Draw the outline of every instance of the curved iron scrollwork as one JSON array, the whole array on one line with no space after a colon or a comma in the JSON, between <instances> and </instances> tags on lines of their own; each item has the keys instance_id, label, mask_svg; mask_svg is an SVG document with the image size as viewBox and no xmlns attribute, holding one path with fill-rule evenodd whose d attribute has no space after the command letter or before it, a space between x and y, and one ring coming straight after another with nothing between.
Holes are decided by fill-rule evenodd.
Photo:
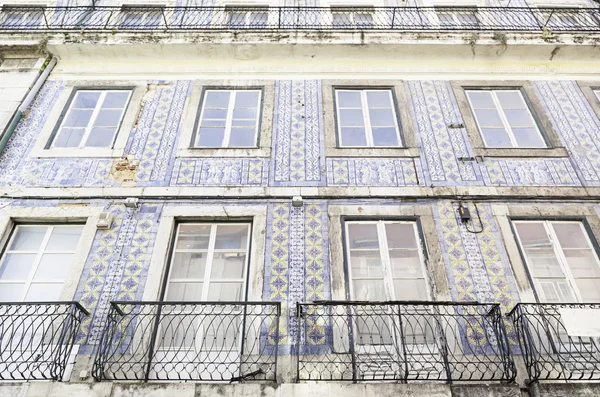
<instances>
[{"instance_id":1,"label":"curved iron scrollwork","mask_svg":"<svg viewBox=\"0 0 600 397\"><path fill-rule=\"evenodd\" d=\"M545 34L556 32L600 32L600 9L594 8L473 7L278 7L244 6L183 6L175 7L153 6L95 6L61 7L15 6L5 5L0 10L0 31L104 31L108 32L131 31L244 30L334 30L442 31L541 31Z\"/></svg>"},{"instance_id":2,"label":"curved iron scrollwork","mask_svg":"<svg viewBox=\"0 0 600 397\"><path fill-rule=\"evenodd\" d=\"M600 304L553 304L519 303L509 314L512 318L517 330L530 381L547 380L600 380L600 335L599 330L589 326L590 318L597 317L600 313ZM582 327L581 323L589 323Z\"/></svg>"},{"instance_id":3,"label":"curved iron scrollwork","mask_svg":"<svg viewBox=\"0 0 600 397\"><path fill-rule=\"evenodd\" d=\"M54 302L32 303L0 303L0 380L63 380L68 366L73 363L72 353L77 353L74 347L75 340L84 316L90 315L78 302Z\"/></svg>"},{"instance_id":4,"label":"curved iron scrollwork","mask_svg":"<svg viewBox=\"0 0 600 397\"><path fill-rule=\"evenodd\" d=\"M336 301L298 305L298 380L352 381L391 380L403 382L414 381L513 381L516 375L514 363L511 357L499 305L493 304L433 302L341 302Z\"/></svg>"},{"instance_id":5,"label":"curved iron scrollwork","mask_svg":"<svg viewBox=\"0 0 600 397\"><path fill-rule=\"evenodd\" d=\"M157 380L220 381L237 382L259 380L275 380L276 374L280 309L280 303L246 302L112 302L94 363L93 374L96 380Z\"/></svg>"}]
</instances>

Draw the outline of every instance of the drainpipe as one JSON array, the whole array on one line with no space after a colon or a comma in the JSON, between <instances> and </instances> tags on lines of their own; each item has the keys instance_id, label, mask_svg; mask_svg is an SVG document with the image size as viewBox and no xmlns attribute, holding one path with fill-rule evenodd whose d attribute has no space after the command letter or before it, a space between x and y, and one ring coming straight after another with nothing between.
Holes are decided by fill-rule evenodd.
<instances>
[{"instance_id":1,"label":"drainpipe","mask_svg":"<svg viewBox=\"0 0 600 397\"><path fill-rule=\"evenodd\" d=\"M8 141L13 134L19 122L22 118L24 113L33 101L42 86L53 69L57 62L56 57L52 57L51 61L48 64L43 71L38 77L35 83L32 87L12 118L8 126L4 132L0 137L0 155L5 148Z\"/></svg>"}]
</instances>

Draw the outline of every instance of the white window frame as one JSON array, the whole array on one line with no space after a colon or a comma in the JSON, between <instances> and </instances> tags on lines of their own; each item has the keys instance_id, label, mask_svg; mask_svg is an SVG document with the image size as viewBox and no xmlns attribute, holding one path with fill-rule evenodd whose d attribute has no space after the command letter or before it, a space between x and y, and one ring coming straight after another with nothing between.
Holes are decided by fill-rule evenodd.
<instances>
[{"instance_id":1,"label":"white window frame","mask_svg":"<svg viewBox=\"0 0 600 397\"><path fill-rule=\"evenodd\" d=\"M129 89L77 89L69 103L67 109L61 122L52 138L52 142L49 148L71 149L94 148L112 148L119 132L132 97L133 90ZM64 124L73 110L73 106L77 97L80 92L101 92L100 96L89 120L84 133L78 146L74 147L55 146L56 141L60 134ZM109 145L105 147L98 147L86 146L89 136L100 111L102 110L102 106L108 93L112 93L113 92L128 92L128 96L125 105L122 110L121 115L114 134Z\"/></svg>"},{"instance_id":2,"label":"white window frame","mask_svg":"<svg viewBox=\"0 0 600 397\"><path fill-rule=\"evenodd\" d=\"M413 228L415 234L415 238L418 245L418 249L422 275L427 287L427 297L428 301L432 300L430 288L430 282L427 271L426 260L424 256L423 243L419 234L418 223L414 221L393 220L359 221L345 221L345 242L346 256L348 259L346 268L348 272L349 287L350 299L357 299L354 292L353 282L355 279L352 274L352 267L350 251L350 240L349 225L356 224L375 224L377 228L380 256L382 264L383 277L375 277L372 279L379 279L383 278L385 289L385 295L388 300L397 300L393 283L394 279L391 268L391 263L385 227L386 224L410 224ZM401 278L409 280L417 280L422 278ZM357 278L360 280L367 280L371 278ZM373 251L373 249L368 249L368 251Z\"/></svg>"},{"instance_id":3,"label":"white window frame","mask_svg":"<svg viewBox=\"0 0 600 397\"><path fill-rule=\"evenodd\" d=\"M478 7L475 5L458 5L452 6L442 5L438 5L434 7L434 11L437 19L437 22L440 26L442 21L441 22L440 13L451 17L453 23L457 26L479 26L481 22L478 16ZM472 11L470 14L476 19L477 23L475 24L467 24L463 21L460 20L459 16L467 14L466 10Z\"/></svg>"},{"instance_id":4,"label":"white window frame","mask_svg":"<svg viewBox=\"0 0 600 397\"><path fill-rule=\"evenodd\" d=\"M247 277L249 269L250 259L250 247L252 232L252 222L183 222L177 224L177 230L173 246L169 271L164 296L166 298L168 294L171 283L202 283L202 289L201 301L208 301L208 292L211 283L242 283L242 292L243 302L247 301ZM228 253L233 252L246 253L246 259L244 263L243 274L241 279L210 279L212 269L214 254L222 251ZM201 253L207 253L207 260L203 279L193 279L189 278L179 279L172 279L173 264L176 253ZM180 229L181 225L211 225L211 229L208 247L207 249L177 249L176 245L179 239ZM247 244L245 249L215 249L216 235L218 226L234 226L236 225L243 225L248 227L248 231Z\"/></svg>"},{"instance_id":5,"label":"white window frame","mask_svg":"<svg viewBox=\"0 0 600 397\"><path fill-rule=\"evenodd\" d=\"M339 147L344 148L374 148L378 149L389 148L401 148L404 144L400 131L397 112L392 89L390 88L376 89L378 88L368 89L335 88L335 102L337 122L337 126L336 126L338 137ZM398 141L398 146L375 146L373 142L373 135L367 98L367 92L387 91L390 98L391 107L393 114L394 124ZM342 138L342 121L340 111L342 109L353 109L351 108L340 108L339 93L343 91L351 91L360 92L361 98L361 110L363 115L364 129L365 127L366 146L357 146L343 145Z\"/></svg>"},{"instance_id":6,"label":"white window frame","mask_svg":"<svg viewBox=\"0 0 600 397\"><path fill-rule=\"evenodd\" d=\"M259 29L264 28L268 28L271 24L271 16L269 12L269 5L261 4L227 4L225 7L225 25L229 28L235 29L242 28L255 28ZM266 13L267 18L264 26L260 25L252 24L252 15L255 13ZM244 13L244 23L240 24L232 25L231 20L234 13Z\"/></svg>"},{"instance_id":7,"label":"white window frame","mask_svg":"<svg viewBox=\"0 0 600 397\"><path fill-rule=\"evenodd\" d=\"M348 5L336 4L334 5L330 5L330 10L332 17L331 26L335 28L358 28L371 27L374 25L374 21L375 9L373 5ZM349 18L348 26L342 25L338 25L334 23L334 15L341 13ZM356 18L358 14L365 15L370 15L371 19L370 24L362 24L358 23Z\"/></svg>"},{"instance_id":8,"label":"white window frame","mask_svg":"<svg viewBox=\"0 0 600 397\"><path fill-rule=\"evenodd\" d=\"M152 25L151 28L155 28L160 27L164 25L164 20L165 16L166 6L162 4L123 4L121 8L122 15L122 19L119 26L127 28L127 27L146 28L146 24L148 19L155 13L160 13L160 20L157 25ZM125 23L128 15L132 13L142 16L140 23L134 26Z\"/></svg>"},{"instance_id":9,"label":"white window frame","mask_svg":"<svg viewBox=\"0 0 600 397\"><path fill-rule=\"evenodd\" d=\"M2 20L0 26L6 27L17 26L22 26L23 22L17 25L6 24L6 21L13 15L23 15L22 21L25 22L33 15L39 14L39 23L42 23L44 20L44 16L43 11L46 6L45 4L4 4L1 8L3 15L5 16ZM26 23L25 26L29 26Z\"/></svg>"},{"instance_id":10,"label":"white window frame","mask_svg":"<svg viewBox=\"0 0 600 397\"><path fill-rule=\"evenodd\" d=\"M262 89L257 89L252 88L248 89L206 89L203 96L202 100L200 116L194 137L193 148L217 149L219 148L236 149L247 149L256 148L258 142L257 141L262 113L262 102L263 94ZM204 119L204 114L206 107L206 100L207 94L212 91L226 91L230 92L229 100L225 122L225 130L221 146L200 146L198 143L201 131L201 126ZM247 92L252 91L258 92L257 104L256 109L257 109L256 122L254 127L253 146L229 146L230 141L233 117L233 112L235 108L235 100L238 92Z\"/></svg>"},{"instance_id":11,"label":"white window frame","mask_svg":"<svg viewBox=\"0 0 600 397\"><path fill-rule=\"evenodd\" d=\"M510 125L498 98L496 94L498 92L517 92L520 96L530 117L533 121L533 125L545 147L547 148L546 140L540 130L532 111L529 106L521 90L517 89L485 89L481 90L477 89L465 89L466 95L468 101L482 139L486 148L536 148L538 147L518 146L514 133ZM512 146L506 147L492 147L488 145L485 139L485 135L484 135L473 104L469 95L468 92L485 92L490 93L495 106L495 110L497 111L509 138Z\"/></svg>"},{"instance_id":12,"label":"white window frame","mask_svg":"<svg viewBox=\"0 0 600 397\"><path fill-rule=\"evenodd\" d=\"M54 280L45 280L42 282L35 282L34 277L39 267L43 255L47 253L46 248L52 232L57 228L63 228L75 226L80 226L82 230L79 236L78 245L81 240L85 225L81 224L16 224L12 234L0 259L0 267L4 262L7 255L12 253L27 254L35 254L36 258L26 279L12 280L6 280L0 279L0 289L2 285L13 284L25 284L18 302L27 302L25 298L32 284L63 284L63 290L68 277L63 280L56 279ZM11 250L10 247L16 236L19 228L30 228L33 227L48 227L41 244L37 250ZM72 254L74 257L77 251L77 246L72 250L52 250L48 253L55 254Z\"/></svg>"},{"instance_id":13,"label":"white window frame","mask_svg":"<svg viewBox=\"0 0 600 397\"><path fill-rule=\"evenodd\" d=\"M597 265L600 267L600 260L588 232L581 221L551 220L513 220L514 225L521 223L542 223L549 239L556 257L559 263L561 269L566 278L572 293L578 303L582 303L583 301L575 279L565 256L559 240L551 224L553 223L576 224L580 227L586 239L588 246L592 251L596 260ZM515 235L520 248L531 279L533 283L537 298L541 299L540 292L542 289L537 280L529 269L528 259L517 228L515 226Z\"/></svg>"}]
</instances>

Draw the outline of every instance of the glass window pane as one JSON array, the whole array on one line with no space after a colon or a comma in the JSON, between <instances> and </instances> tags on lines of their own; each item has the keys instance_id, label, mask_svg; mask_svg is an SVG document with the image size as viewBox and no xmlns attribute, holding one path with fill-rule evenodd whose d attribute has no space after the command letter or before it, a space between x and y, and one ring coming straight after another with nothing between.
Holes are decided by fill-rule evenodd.
<instances>
[{"instance_id":1,"label":"glass window pane","mask_svg":"<svg viewBox=\"0 0 600 397\"><path fill-rule=\"evenodd\" d=\"M543 139L535 128L529 128L523 129L521 128L517 129L513 128L513 133L518 146L520 147L543 148L547 146Z\"/></svg>"},{"instance_id":2,"label":"glass window pane","mask_svg":"<svg viewBox=\"0 0 600 397\"><path fill-rule=\"evenodd\" d=\"M230 301L235 302L244 300L242 293L242 283L211 283L209 287L208 296L208 301Z\"/></svg>"},{"instance_id":3,"label":"glass window pane","mask_svg":"<svg viewBox=\"0 0 600 397\"><path fill-rule=\"evenodd\" d=\"M392 273L392 277L397 278L401 277L408 278L419 278L423 277L423 272L419 252L416 250L396 250L389 252L390 258L390 264Z\"/></svg>"},{"instance_id":4,"label":"glass window pane","mask_svg":"<svg viewBox=\"0 0 600 397\"><path fill-rule=\"evenodd\" d=\"M411 223L385 223L386 235L388 244L388 248L392 249L397 248L411 248L415 249L419 247L418 246L415 236L415 225Z\"/></svg>"},{"instance_id":5,"label":"glass window pane","mask_svg":"<svg viewBox=\"0 0 600 397\"><path fill-rule=\"evenodd\" d=\"M101 91L78 91L73 102L72 108L89 109L93 109L96 105L101 94Z\"/></svg>"},{"instance_id":6,"label":"glass window pane","mask_svg":"<svg viewBox=\"0 0 600 397\"><path fill-rule=\"evenodd\" d=\"M84 128L79 128L75 129L71 128L62 128L54 142L54 147L78 147L82 139L85 132Z\"/></svg>"},{"instance_id":7,"label":"glass window pane","mask_svg":"<svg viewBox=\"0 0 600 397\"><path fill-rule=\"evenodd\" d=\"M590 249L567 249L563 251L570 269L576 279L577 278L600 277L600 266L599 266L594 252Z\"/></svg>"},{"instance_id":8,"label":"glass window pane","mask_svg":"<svg viewBox=\"0 0 600 397\"><path fill-rule=\"evenodd\" d=\"M369 111L370 121L372 126L395 126L395 121L393 111L390 109L371 109Z\"/></svg>"},{"instance_id":9,"label":"glass window pane","mask_svg":"<svg viewBox=\"0 0 600 397\"><path fill-rule=\"evenodd\" d=\"M33 279L36 281L62 281L67 279L72 262L73 254L44 254L41 259Z\"/></svg>"},{"instance_id":10,"label":"glass window pane","mask_svg":"<svg viewBox=\"0 0 600 397\"><path fill-rule=\"evenodd\" d=\"M576 279L575 282L580 292L581 297L583 302L587 302L594 303L600 302L600 278L591 278L587 279Z\"/></svg>"},{"instance_id":11,"label":"glass window pane","mask_svg":"<svg viewBox=\"0 0 600 397\"><path fill-rule=\"evenodd\" d=\"M551 248L552 246L547 233L542 222L517 222L515 225L521 242L524 248Z\"/></svg>"},{"instance_id":12,"label":"glass window pane","mask_svg":"<svg viewBox=\"0 0 600 397\"><path fill-rule=\"evenodd\" d=\"M25 297L25 301L35 302L42 301L56 301L60 299L60 296L63 286L62 282L58 284L32 284L29 289Z\"/></svg>"},{"instance_id":13,"label":"glass window pane","mask_svg":"<svg viewBox=\"0 0 600 397\"><path fill-rule=\"evenodd\" d=\"M484 108L491 109L496 108L496 107L492 98L492 94L490 92L478 91L467 91L467 94L474 109L486 109Z\"/></svg>"},{"instance_id":14,"label":"glass window pane","mask_svg":"<svg viewBox=\"0 0 600 397\"><path fill-rule=\"evenodd\" d=\"M198 142L198 146L207 147L222 147L225 133L225 128L206 128L202 127L199 131Z\"/></svg>"},{"instance_id":15,"label":"glass window pane","mask_svg":"<svg viewBox=\"0 0 600 397\"><path fill-rule=\"evenodd\" d=\"M504 128L482 128L481 130L485 141L486 147L512 147L512 144L508 135Z\"/></svg>"},{"instance_id":16,"label":"glass window pane","mask_svg":"<svg viewBox=\"0 0 600 397\"><path fill-rule=\"evenodd\" d=\"M350 251L350 260L352 275L353 278L370 277L383 277L383 272L380 251Z\"/></svg>"},{"instance_id":17,"label":"glass window pane","mask_svg":"<svg viewBox=\"0 0 600 397\"><path fill-rule=\"evenodd\" d=\"M0 280L25 280L29 275L32 269L36 255L37 254L6 254L0 270Z\"/></svg>"},{"instance_id":18,"label":"glass window pane","mask_svg":"<svg viewBox=\"0 0 600 397\"><path fill-rule=\"evenodd\" d=\"M554 251L551 249L526 249L525 254L530 271L534 277L552 277L566 279L566 278Z\"/></svg>"},{"instance_id":19,"label":"glass window pane","mask_svg":"<svg viewBox=\"0 0 600 397\"><path fill-rule=\"evenodd\" d=\"M206 94L205 106L208 108L227 108L229 104L230 96L230 91L226 91L207 91Z\"/></svg>"},{"instance_id":20,"label":"glass window pane","mask_svg":"<svg viewBox=\"0 0 600 397\"><path fill-rule=\"evenodd\" d=\"M562 248L592 248L589 243L586 235L581 223L569 222L552 222L551 224L557 236Z\"/></svg>"},{"instance_id":21,"label":"glass window pane","mask_svg":"<svg viewBox=\"0 0 600 397\"><path fill-rule=\"evenodd\" d=\"M379 249L377 226L377 224L359 223L348 224L348 231L349 249Z\"/></svg>"},{"instance_id":22,"label":"glass window pane","mask_svg":"<svg viewBox=\"0 0 600 397\"><path fill-rule=\"evenodd\" d=\"M542 302L549 303L568 303L576 301L571 289L566 280L545 279L538 280L540 298Z\"/></svg>"},{"instance_id":23,"label":"glass window pane","mask_svg":"<svg viewBox=\"0 0 600 397\"><path fill-rule=\"evenodd\" d=\"M168 290L166 296L166 301L201 301L202 297L203 283L169 283Z\"/></svg>"},{"instance_id":24,"label":"glass window pane","mask_svg":"<svg viewBox=\"0 0 600 397\"><path fill-rule=\"evenodd\" d=\"M172 268L171 272L170 279L191 279L202 280L204 277L208 253L202 252L184 253L176 252L173 258Z\"/></svg>"},{"instance_id":25,"label":"glass window pane","mask_svg":"<svg viewBox=\"0 0 600 397\"><path fill-rule=\"evenodd\" d=\"M122 114L122 110L114 110L100 110L96 119L93 126L100 127L113 127L118 126Z\"/></svg>"},{"instance_id":26,"label":"glass window pane","mask_svg":"<svg viewBox=\"0 0 600 397\"><path fill-rule=\"evenodd\" d=\"M534 127L534 122L532 118L527 110L505 110L504 112L507 119L511 127L515 128L522 127Z\"/></svg>"},{"instance_id":27,"label":"glass window pane","mask_svg":"<svg viewBox=\"0 0 600 397\"><path fill-rule=\"evenodd\" d=\"M201 127L225 127L226 125L226 120L224 119L203 119L201 123ZM254 120L250 122L254 123ZM235 124L234 124L232 125L237 125Z\"/></svg>"},{"instance_id":28,"label":"glass window pane","mask_svg":"<svg viewBox=\"0 0 600 397\"><path fill-rule=\"evenodd\" d=\"M10 246L9 250L35 250L39 249L44 238L48 228L45 226L17 226L14 237Z\"/></svg>"},{"instance_id":29,"label":"glass window pane","mask_svg":"<svg viewBox=\"0 0 600 397\"><path fill-rule=\"evenodd\" d=\"M249 119L256 120L257 116L257 109L256 109L237 108L233 110L233 119Z\"/></svg>"},{"instance_id":30,"label":"glass window pane","mask_svg":"<svg viewBox=\"0 0 600 397\"><path fill-rule=\"evenodd\" d=\"M179 232L176 247L176 249L208 249L209 239L210 239L211 225L209 224L181 224L179 227Z\"/></svg>"},{"instance_id":31,"label":"glass window pane","mask_svg":"<svg viewBox=\"0 0 600 397\"><path fill-rule=\"evenodd\" d=\"M0 284L0 302L16 302L20 301L21 297L22 289L23 291L24 284L6 284L2 283L4 284Z\"/></svg>"},{"instance_id":32,"label":"glass window pane","mask_svg":"<svg viewBox=\"0 0 600 397\"><path fill-rule=\"evenodd\" d=\"M498 112L494 109L480 109L475 111L476 119L479 126L483 128L486 127L499 127L503 128L502 122Z\"/></svg>"},{"instance_id":33,"label":"glass window pane","mask_svg":"<svg viewBox=\"0 0 600 397\"><path fill-rule=\"evenodd\" d=\"M392 108L391 98L390 91L367 91L366 93L368 105L369 109L376 108Z\"/></svg>"},{"instance_id":34,"label":"glass window pane","mask_svg":"<svg viewBox=\"0 0 600 397\"><path fill-rule=\"evenodd\" d=\"M396 128L372 128L373 140L374 146L399 146L398 137L397 133Z\"/></svg>"},{"instance_id":35,"label":"glass window pane","mask_svg":"<svg viewBox=\"0 0 600 397\"><path fill-rule=\"evenodd\" d=\"M248 225L218 225L215 245L215 249L247 249L248 233Z\"/></svg>"},{"instance_id":36,"label":"glass window pane","mask_svg":"<svg viewBox=\"0 0 600 397\"><path fill-rule=\"evenodd\" d=\"M523 100L521 93L517 91L509 91L498 90L496 93L498 100L503 108L504 109L525 109L527 108Z\"/></svg>"},{"instance_id":37,"label":"glass window pane","mask_svg":"<svg viewBox=\"0 0 600 397\"><path fill-rule=\"evenodd\" d=\"M77 244L81 235L81 231L83 230L83 226L62 226L54 228L46 246L46 251L56 250L67 251L73 251L77 248Z\"/></svg>"},{"instance_id":38,"label":"glass window pane","mask_svg":"<svg viewBox=\"0 0 600 397\"><path fill-rule=\"evenodd\" d=\"M337 93L338 104L340 108L362 108L361 95L360 91L343 91L339 90L335 92Z\"/></svg>"},{"instance_id":39,"label":"glass window pane","mask_svg":"<svg viewBox=\"0 0 600 397\"><path fill-rule=\"evenodd\" d=\"M231 128L229 147L251 147L256 145L255 140L255 135L256 131L255 128ZM254 121L251 122L254 123Z\"/></svg>"},{"instance_id":40,"label":"glass window pane","mask_svg":"<svg viewBox=\"0 0 600 397\"><path fill-rule=\"evenodd\" d=\"M360 126L364 126L363 112L359 109L341 109L339 113L340 115L340 125L344 127L344 126L353 127Z\"/></svg>"},{"instance_id":41,"label":"glass window pane","mask_svg":"<svg viewBox=\"0 0 600 397\"><path fill-rule=\"evenodd\" d=\"M213 259L211 271L211 279L242 279L244 276L244 272L246 261L246 253L224 253L215 253Z\"/></svg>"},{"instance_id":42,"label":"glass window pane","mask_svg":"<svg viewBox=\"0 0 600 397\"><path fill-rule=\"evenodd\" d=\"M356 300L367 301L385 301L386 299L385 288L384 284L383 279L379 280L353 280L353 295L352 299Z\"/></svg>"},{"instance_id":43,"label":"glass window pane","mask_svg":"<svg viewBox=\"0 0 600 397\"><path fill-rule=\"evenodd\" d=\"M129 97L130 92L108 92L102 105L102 108L106 109L111 108L123 109L126 105Z\"/></svg>"},{"instance_id":44,"label":"glass window pane","mask_svg":"<svg viewBox=\"0 0 600 397\"><path fill-rule=\"evenodd\" d=\"M235 106L237 108L258 108L259 91L236 91Z\"/></svg>"},{"instance_id":45,"label":"glass window pane","mask_svg":"<svg viewBox=\"0 0 600 397\"><path fill-rule=\"evenodd\" d=\"M203 113L203 118L212 119L225 119L227 116L227 109L205 109Z\"/></svg>"},{"instance_id":46,"label":"glass window pane","mask_svg":"<svg viewBox=\"0 0 600 397\"><path fill-rule=\"evenodd\" d=\"M86 127L89 122L93 112L93 110L79 110L75 109L70 111L63 124L64 127Z\"/></svg>"},{"instance_id":47,"label":"glass window pane","mask_svg":"<svg viewBox=\"0 0 600 397\"><path fill-rule=\"evenodd\" d=\"M92 129L85 145L87 147L110 147L113 141L114 136L117 128L92 128Z\"/></svg>"},{"instance_id":48,"label":"glass window pane","mask_svg":"<svg viewBox=\"0 0 600 397\"><path fill-rule=\"evenodd\" d=\"M341 146L348 146L352 147L359 146L366 146L366 137L364 128L341 128Z\"/></svg>"},{"instance_id":49,"label":"glass window pane","mask_svg":"<svg viewBox=\"0 0 600 397\"><path fill-rule=\"evenodd\" d=\"M426 281L423 279L416 280L412 279L395 279L393 283L394 285L395 295L394 299L399 300L419 300L425 301L429 299L428 294L428 287Z\"/></svg>"}]
</instances>

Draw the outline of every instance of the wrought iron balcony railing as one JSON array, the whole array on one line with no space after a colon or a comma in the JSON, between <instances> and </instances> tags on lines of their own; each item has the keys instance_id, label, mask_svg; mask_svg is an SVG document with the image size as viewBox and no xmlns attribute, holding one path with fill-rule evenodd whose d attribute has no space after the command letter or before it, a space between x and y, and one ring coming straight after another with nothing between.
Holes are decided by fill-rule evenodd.
<instances>
[{"instance_id":1,"label":"wrought iron balcony railing","mask_svg":"<svg viewBox=\"0 0 600 397\"><path fill-rule=\"evenodd\" d=\"M74 342L83 317L90 314L77 302L59 302L25 303L0 303L0 380L63 380L68 367L73 361L72 353L76 353Z\"/></svg>"},{"instance_id":2,"label":"wrought iron balcony railing","mask_svg":"<svg viewBox=\"0 0 600 397\"><path fill-rule=\"evenodd\" d=\"M600 380L600 334L597 321L592 321L600 312L600 304L550 304L520 303L509 314L513 318L518 334L530 381L547 380Z\"/></svg>"},{"instance_id":3,"label":"wrought iron balcony railing","mask_svg":"<svg viewBox=\"0 0 600 397\"><path fill-rule=\"evenodd\" d=\"M169 380L202 381L273 380L276 376L280 307L280 303L246 302L112 302L94 363L93 374L96 380Z\"/></svg>"},{"instance_id":4,"label":"wrought iron balcony railing","mask_svg":"<svg viewBox=\"0 0 600 397\"><path fill-rule=\"evenodd\" d=\"M170 7L148 6L114 7L64 7L4 6L0 11L0 31L104 31L109 32L132 31L245 30L338 30L439 31L528 31L561 32L600 32L600 10L596 8L540 8L518 7L308 7L208 6Z\"/></svg>"},{"instance_id":5,"label":"wrought iron balcony railing","mask_svg":"<svg viewBox=\"0 0 600 397\"><path fill-rule=\"evenodd\" d=\"M298 304L298 380L363 381L374 380L417 381L512 381L515 377L515 367L509 352L508 343L499 306L494 304L430 302L322 302L311 304Z\"/></svg>"}]
</instances>

